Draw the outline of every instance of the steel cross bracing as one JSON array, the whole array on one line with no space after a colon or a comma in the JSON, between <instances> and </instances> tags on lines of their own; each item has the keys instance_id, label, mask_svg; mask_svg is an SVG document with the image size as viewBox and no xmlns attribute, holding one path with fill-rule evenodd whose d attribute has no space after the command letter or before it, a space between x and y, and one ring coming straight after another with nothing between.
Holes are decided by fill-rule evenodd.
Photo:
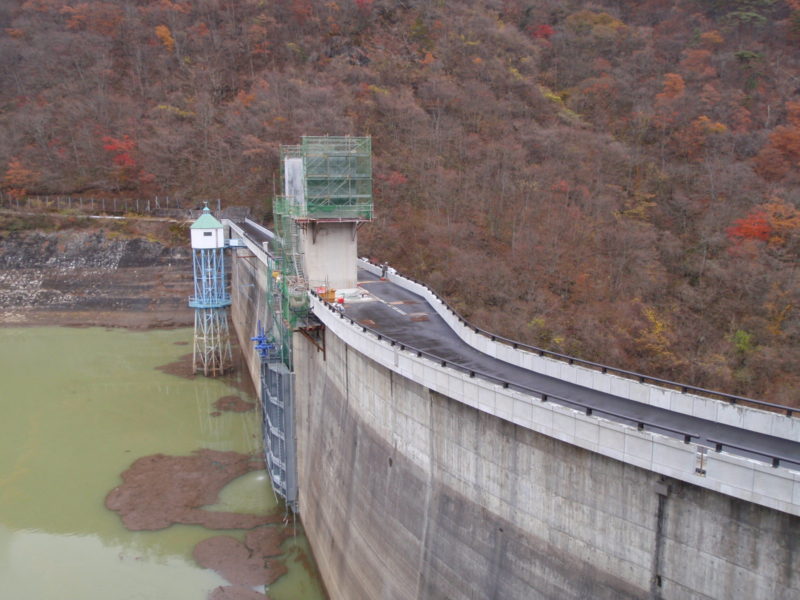
<instances>
[{"instance_id":1,"label":"steel cross bracing","mask_svg":"<svg viewBox=\"0 0 800 600\"><path fill-rule=\"evenodd\" d=\"M232 354L227 315L227 308L231 303L230 293L227 288L224 248L209 248L207 249L193 249L194 294L189 300L189 306L195 309L194 345L193 352L193 373L202 371L205 376L213 376L222 375L232 364Z\"/></svg>"},{"instance_id":2,"label":"steel cross bracing","mask_svg":"<svg viewBox=\"0 0 800 600\"><path fill-rule=\"evenodd\" d=\"M232 355L226 308L195 308L194 346L193 355L193 373L202 371L205 376L213 376L222 375L232 362Z\"/></svg>"},{"instance_id":3,"label":"steel cross bracing","mask_svg":"<svg viewBox=\"0 0 800 600\"><path fill-rule=\"evenodd\" d=\"M189 301L189 306L195 308L218 308L230 305L231 301L230 295L227 289L225 268L224 249L193 249L193 256L194 294Z\"/></svg>"}]
</instances>

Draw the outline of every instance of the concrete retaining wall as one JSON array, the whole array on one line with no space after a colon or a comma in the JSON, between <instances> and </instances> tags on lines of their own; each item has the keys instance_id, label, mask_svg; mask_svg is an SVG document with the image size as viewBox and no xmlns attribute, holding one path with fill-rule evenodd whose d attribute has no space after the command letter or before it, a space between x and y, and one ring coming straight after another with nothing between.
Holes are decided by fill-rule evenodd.
<instances>
[{"instance_id":1,"label":"concrete retaining wall","mask_svg":"<svg viewBox=\"0 0 800 600\"><path fill-rule=\"evenodd\" d=\"M332 599L491 598L516 599L593 598L800 598L800 521L798 517L718 493L573 445L491 414L462 400L438 393L372 358L328 327L325 357L303 338L295 335L295 360L301 515ZM639 442L635 436L622 441L621 452Z\"/></svg>"},{"instance_id":2,"label":"concrete retaining wall","mask_svg":"<svg viewBox=\"0 0 800 600\"><path fill-rule=\"evenodd\" d=\"M252 248L232 249L231 268L231 316L235 331L255 389L260 398L261 393L260 372L261 365L259 355L253 350L254 342L250 339L257 335L257 328L259 319L264 328L268 329L271 317L266 302L268 270L265 265L256 258Z\"/></svg>"},{"instance_id":3,"label":"concrete retaining wall","mask_svg":"<svg viewBox=\"0 0 800 600\"><path fill-rule=\"evenodd\" d=\"M800 441L800 412L793 417L678 391L634 380L546 357L497 341L471 328L452 312L433 291L394 272L390 272L388 277L394 283L425 298L437 313L444 319L463 341L482 352L509 363L593 389L678 412L791 440ZM364 260L359 260L359 266L376 274L380 273L380 268Z\"/></svg>"}]
</instances>

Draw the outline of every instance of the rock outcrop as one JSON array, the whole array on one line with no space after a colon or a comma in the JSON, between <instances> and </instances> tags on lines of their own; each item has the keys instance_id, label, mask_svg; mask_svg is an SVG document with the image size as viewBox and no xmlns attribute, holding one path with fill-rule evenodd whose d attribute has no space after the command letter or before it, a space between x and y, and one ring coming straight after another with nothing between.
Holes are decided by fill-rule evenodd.
<instances>
[{"instance_id":1,"label":"rock outcrop","mask_svg":"<svg viewBox=\"0 0 800 600\"><path fill-rule=\"evenodd\" d=\"M160 242L141 238L117 236L103 230L18 231L0 236L0 324L54 324L150 327L184 326L192 324L192 312L186 305L193 284L190 247L170 247Z\"/></svg>"}]
</instances>

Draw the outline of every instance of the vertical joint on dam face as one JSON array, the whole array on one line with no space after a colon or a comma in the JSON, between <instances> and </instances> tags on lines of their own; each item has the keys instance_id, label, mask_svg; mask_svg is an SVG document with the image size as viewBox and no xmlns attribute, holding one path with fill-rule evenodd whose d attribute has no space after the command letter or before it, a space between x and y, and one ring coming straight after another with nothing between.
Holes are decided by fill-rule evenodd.
<instances>
[{"instance_id":1,"label":"vertical joint on dam face","mask_svg":"<svg viewBox=\"0 0 800 600\"><path fill-rule=\"evenodd\" d=\"M662 568L662 559L665 541L664 532L665 517L667 506L667 501L669 494L669 485L663 476L654 484L654 490L657 496L657 509L655 519L655 524L652 575L650 588L651 598L655 600L662 600L661 591L663 584L661 572Z\"/></svg>"}]
</instances>

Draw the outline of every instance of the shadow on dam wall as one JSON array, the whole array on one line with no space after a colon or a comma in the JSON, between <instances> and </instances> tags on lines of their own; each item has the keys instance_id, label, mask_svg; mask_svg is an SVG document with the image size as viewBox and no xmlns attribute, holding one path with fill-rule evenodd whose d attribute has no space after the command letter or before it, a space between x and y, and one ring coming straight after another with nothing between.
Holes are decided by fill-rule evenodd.
<instances>
[{"instance_id":1,"label":"shadow on dam wall","mask_svg":"<svg viewBox=\"0 0 800 600\"><path fill-rule=\"evenodd\" d=\"M294 336L296 434L301 517L328 592L333 600L416 599L471 599L764 598L794 600L800 597L800 518L661 475L571 445L502 420L433 391L374 362L328 331L324 354L299 334ZM266 319L266 272L252 261L236 259L232 270L233 322L243 348L249 347L259 319ZM258 390L259 361L255 352L245 352Z\"/></svg>"},{"instance_id":2,"label":"shadow on dam wall","mask_svg":"<svg viewBox=\"0 0 800 600\"><path fill-rule=\"evenodd\" d=\"M255 261L240 257L234 256L230 267L231 277L231 317L237 337L255 389L260 400L261 389L260 376L260 359L258 355L253 349L252 337L256 336L259 322L264 328L268 327L270 317L267 304L267 274L265 268Z\"/></svg>"},{"instance_id":3,"label":"shadow on dam wall","mask_svg":"<svg viewBox=\"0 0 800 600\"><path fill-rule=\"evenodd\" d=\"M296 401L301 514L330 594L333 599L478 598L528 599L537 598L800 598L800 518L668 478L527 430L434 392L383 367L328 333L325 356L300 336L295 336Z\"/></svg>"}]
</instances>

